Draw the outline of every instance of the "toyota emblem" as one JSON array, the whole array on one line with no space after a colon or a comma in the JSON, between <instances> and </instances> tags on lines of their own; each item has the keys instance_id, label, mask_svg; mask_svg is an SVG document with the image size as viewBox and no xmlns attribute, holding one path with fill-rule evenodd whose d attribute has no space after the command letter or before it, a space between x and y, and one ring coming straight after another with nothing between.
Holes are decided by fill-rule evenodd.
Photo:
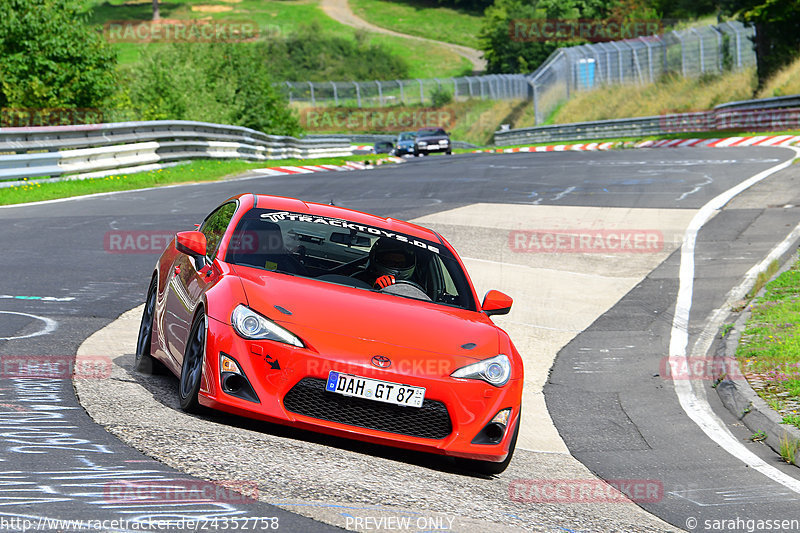
<instances>
[{"instance_id":1,"label":"toyota emblem","mask_svg":"<svg viewBox=\"0 0 800 533\"><path fill-rule=\"evenodd\" d=\"M392 364L390 358L380 355L374 355L371 360L372 365L382 369L389 368Z\"/></svg>"}]
</instances>

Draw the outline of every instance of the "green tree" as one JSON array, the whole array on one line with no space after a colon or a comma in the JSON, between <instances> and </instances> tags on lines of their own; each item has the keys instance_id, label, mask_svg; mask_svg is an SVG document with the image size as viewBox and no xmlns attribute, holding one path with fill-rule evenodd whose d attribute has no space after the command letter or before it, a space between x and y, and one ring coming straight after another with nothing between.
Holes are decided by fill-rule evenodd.
<instances>
[{"instance_id":1,"label":"green tree","mask_svg":"<svg viewBox=\"0 0 800 533\"><path fill-rule=\"evenodd\" d=\"M300 133L299 123L274 85L262 44L240 43L178 43L149 48L143 53L141 61L128 73L127 95L135 117L147 120L195 120L244 126L271 134L294 135Z\"/></svg>"},{"instance_id":2,"label":"green tree","mask_svg":"<svg viewBox=\"0 0 800 533\"><path fill-rule=\"evenodd\" d=\"M1 0L0 5L0 107L40 108L45 107L100 107L116 90L116 55L100 34L85 24L85 14L80 13L82 3L77 0Z\"/></svg>"},{"instance_id":3,"label":"green tree","mask_svg":"<svg viewBox=\"0 0 800 533\"><path fill-rule=\"evenodd\" d=\"M758 64L759 86L762 86L771 75L800 55L800 0L726 0L725 5L726 11L736 13L740 20L754 24L756 32L756 36L754 41Z\"/></svg>"},{"instance_id":4,"label":"green tree","mask_svg":"<svg viewBox=\"0 0 800 533\"><path fill-rule=\"evenodd\" d=\"M491 73L527 73L534 70L558 47L579 44L579 41L560 40L556 41L547 40L534 31L539 27L531 20L554 19L603 19L608 16L614 3L607 0L497 0L485 12L485 21L480 34L484 56L487 61L487 70Z\"/></svg>"},{"instance_id":5,"label":"green tree","mask_svg":"<svg viewBox=\"0 0 800 533\"><path fill-rule=\"evenodd\" d=\"M317 23L302 26L295 32L282 39L272 39L260 44L265 61L269 61L270 67L277 79L289 81L321 81L384 80L408 78L408 65L404 59L393 54L382 46L368 42L368 33L358 32L354 40L335 35L326 34Z\"/></svg>"}]
</instances>

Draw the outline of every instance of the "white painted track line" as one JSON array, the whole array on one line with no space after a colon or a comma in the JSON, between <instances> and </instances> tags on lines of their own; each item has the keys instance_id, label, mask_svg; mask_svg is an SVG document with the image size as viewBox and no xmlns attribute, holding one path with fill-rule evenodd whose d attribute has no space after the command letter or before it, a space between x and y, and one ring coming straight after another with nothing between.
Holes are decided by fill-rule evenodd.
<instances>
[{"instance_id":1,"label":"white painted track line","mask_svg":"<svg viewBox=\"0 0 800 533\"><path fill-rule=\"evenodd\" d=\"M686 231L681 249L681 258L679 274L679 287L669 346L669 363L674 368L687 364L688 328L693 295L695 246L698 233L715 212L736 196L750 187L792 164L793 158L754 176L712 199L697 212ZM795 479L767 463L745 447L728 429L720 418L713 411L706 398L695 391L703 385L689 380L672 380L681 406L686 413L703 431L710 438L733 456L771 479L800 494L800 480ZM770 253L770 257L794 239L794 231ZM797 155L800 156L800 149L793 148ZM691 355L705 356L704 352Z\"/></svg>"}]
</instances>

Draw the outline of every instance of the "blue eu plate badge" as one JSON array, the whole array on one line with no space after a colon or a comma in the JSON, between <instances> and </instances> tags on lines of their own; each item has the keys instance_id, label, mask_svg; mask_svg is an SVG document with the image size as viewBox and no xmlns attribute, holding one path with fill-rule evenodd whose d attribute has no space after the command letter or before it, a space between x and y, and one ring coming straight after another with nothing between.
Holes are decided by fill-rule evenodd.
<instances>
[{"instance_id":1,"label":"blue eu plate badge","mask_svg":"<svg viewBox=\"0 0 800 533\"><path fill-rule=\"evenodd\" d=\"M339 374L340 373L331 371L328 378L326 385L326 390L328 391L335 392L337 385Z\"/></svg>"}]
</instances>

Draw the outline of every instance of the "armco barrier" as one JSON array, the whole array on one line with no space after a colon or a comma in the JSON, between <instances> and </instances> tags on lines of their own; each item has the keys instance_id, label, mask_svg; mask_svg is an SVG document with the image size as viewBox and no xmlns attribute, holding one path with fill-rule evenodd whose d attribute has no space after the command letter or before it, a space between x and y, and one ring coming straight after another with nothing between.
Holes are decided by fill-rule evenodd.
<instances>
[{"instance_id":1,"label":"armco barrier","mask_svg":"<svg viewBox=\"0 0 800 533\"><path fill-rule=\"evenodd\" d=\"M261 161L291 158L312 158L351 155L351 141L346 138L329 138L297 139L292 137L268 135L248 128L191 121L147 121L88 125L14 128L0 128L0 181L46 176L59 177L70 174L76 177L98 177L124 171L155 168L168 163L196 159L239 159Z\"/></svg>"},{"instance_id":2,"label":"armco barrier","mask_svg":"<svg viewBox=\"0 0 800 533\"><path fill-rule=\"evenodd\" d=\"M398 134L376 134L354 133L352 134L310 134L303 137L304 140L337 139L349 139L354 145L362 145L371 144L382 141L396 142ZM453 148L460 149L475 149L479 146L464 141L452 140L451 143Z\"/></svg>"},{"instance_id":3,"label":"armco barrier","mask_svg":"<svg viewBox=\"0 0 800 533\"><path fill-rule=\"evenodd\" d=\"M668 114L656 116L608 120L495 131L494 141L497 146L505 146L530 143L636 137L692 132L735 131L784 131L800 129L800 95L728 103L715 107L712 111Z\"/></svg>"}]
</instances>

